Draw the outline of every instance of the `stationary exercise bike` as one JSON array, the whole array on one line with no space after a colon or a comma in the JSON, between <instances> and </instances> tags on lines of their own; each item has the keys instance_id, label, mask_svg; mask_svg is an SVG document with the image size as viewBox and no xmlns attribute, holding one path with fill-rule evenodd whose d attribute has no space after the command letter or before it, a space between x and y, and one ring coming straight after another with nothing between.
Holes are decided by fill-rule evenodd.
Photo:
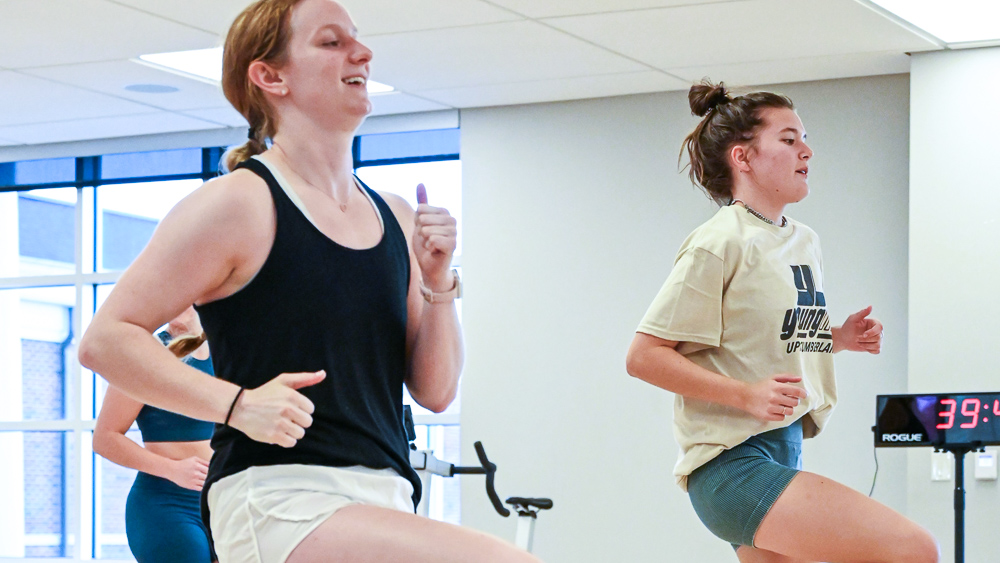
<instances>
[{"instance_id":1,"label":"stationary exercise bike","mask_svg":"<svg viewBox=\"0 0 1000 563\"><path fill-rule=\"evenodd\" d=\"M431 476L453 477L457 475L478 474L485 475L486 492L495 510L503 517L508 517L512 513L501 502L495 488L495 474L498 467L489 460L481 442L477 441L474 445L480 464L479 466L457 466L439 459L430 450L418 450L413 442L416 438L411 408L407 404L404 408L404 422L410 447L410 462L412 467L417 470L422 482L424 498L430 498ZM552 509L553 501L547 498L508 497L505 502L518 514L518 522L515 540L515 545L529 552L532 551L535 526L538 513L542 510ZM428 504L422 501L416 510L419 515L428 516Z\"/></svg>"}]
</instances>

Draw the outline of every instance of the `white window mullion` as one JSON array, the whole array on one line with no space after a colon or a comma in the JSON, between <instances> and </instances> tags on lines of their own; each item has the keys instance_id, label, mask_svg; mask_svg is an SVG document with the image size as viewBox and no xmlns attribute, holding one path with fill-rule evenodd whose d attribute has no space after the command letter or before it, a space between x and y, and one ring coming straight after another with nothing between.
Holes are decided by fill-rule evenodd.
<instances>
[{"instance_id":1,"label":"white window mullion","mask_svg":"<svg viewBox=\"0 0 1000 563\"><path fill-rule=\"evenodd\" d=\"M69 433L77 431L84 432L92 431L94 427L94 421L76 421L68 420L40 420L18 421L0 421L0 433L9 432L65 432Z\"/></svg>"},{"instance_id":2,"label":"white window mullion","mask_svg":"<svg viewBox=\"0 0 1000 563\"><path fill-rule=\"evenodd\" d=\"M65 519L67 535L75 538L68 555L77 560L84 553L90 553L83 546L90 534L84 533L83 500L83 432L78 428L74 428L71 439L72 447L70 451L74 453L66 461L66 466L73 466L72 474L75 478L69 484L69 493L65 505L67 509ZM83 289L82 282L84 245L83 228L84 221L83 188L77 188L77 199L75 207L74 250L76 278L74 284L75 301L71 319L73 342L67 351L73 354L77 348L76 344L79 340L82 325ZM80 366L78 361L67 361L68 366L65 371L66 399L66 420L80 421L81 390L80 381Z\"/></svg>"},{"instance_id":3,"label":"white window mullion","mask_svg":"<svg viewBox=\"0 0 1000 563\"><path fill-rule=\"evenodd\" d=\"M79 274L5 278L0 278L0 290L43 287L69 286L81 282L85 284L105 284L116 283L123 272L119 271L111 272Z\"/></svg>"}]
</instances>

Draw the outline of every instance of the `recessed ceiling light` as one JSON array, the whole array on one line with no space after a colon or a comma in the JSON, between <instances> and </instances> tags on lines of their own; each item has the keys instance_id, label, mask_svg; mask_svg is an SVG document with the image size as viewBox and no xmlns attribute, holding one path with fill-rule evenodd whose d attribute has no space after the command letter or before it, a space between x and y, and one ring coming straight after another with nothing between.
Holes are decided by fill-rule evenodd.
<instances>
[{"instance_id":1,"label":"recessed ceiling light","mask_svg":"<svg viewBox=\"0 0 1000 563\"><path fill-rule=\"evenodd\" d=\"M220 47L216 48L143 55L135 61L142 64L191 78L216 84L221 82L223 49ZM370 80L366 84L367 91L371 94L379 94L392 92L396 90L391 86Z\"/></svg>"},{"instance_id":2,"label":"recessed ceiling light","mask_svg":"<svg viewBox=\"0 0 1000 563\"><path fill-rule=\"evenodd\" d=\"M949 44L1000 40L1000 3L995 0L949 0L945 2L938 0L869 0L873 3L932 35Z\"/></svg>"},{"instance_id":3,"label":"recessed ceiling light","mask_svg":"<svg viewBox=\"0 0 1000 563\"><path fill-rule=\"evenodd\" d=\"M160 94L177 92L180 89L172 86L157 84L129 84L123 88L129 91L143 93Z\"/></svg>"}]
</instances>

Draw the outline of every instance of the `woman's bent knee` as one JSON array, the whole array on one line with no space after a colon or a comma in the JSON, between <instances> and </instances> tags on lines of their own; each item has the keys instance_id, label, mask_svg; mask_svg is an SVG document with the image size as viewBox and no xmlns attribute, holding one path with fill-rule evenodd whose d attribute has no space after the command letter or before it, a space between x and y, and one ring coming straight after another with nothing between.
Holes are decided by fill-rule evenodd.
<instances>
[{"instance_id":1,"label":"woman's bent knee","mask_svg":"<svg viewBox=\"0 0 1000 563\"><path fill-rule=\"evenodd\" d=\"M932 534L921 528L903 542L901 547L904 551L900 555L893 563L939 563L940 559L940 548L939 544Z\"/></svg>"},{"instance_id":2,"label":"woman's bent knee","mask_svg":"<svg viewBox=\"0 0 1000 563\"><path fill-rule=\"evenodd\" d=\"M515 563L542 563L540 559L531 554L526 552L521 552Z\"/></svg>"}]
</instances>

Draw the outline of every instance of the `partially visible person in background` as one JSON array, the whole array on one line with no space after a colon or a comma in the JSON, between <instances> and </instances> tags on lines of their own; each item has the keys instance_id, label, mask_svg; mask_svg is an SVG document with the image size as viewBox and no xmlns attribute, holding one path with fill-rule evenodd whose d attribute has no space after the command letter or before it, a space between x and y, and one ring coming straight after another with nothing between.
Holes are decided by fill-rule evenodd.
<instances>
[{"instance_id":1,"label":"partially visible person in background","mask_svg":"<svg viewBox=\"0 0 1000 563\"><path fill-rule=\"evenodd\" d=\"M196 420L143 404L129 397L113 386L109 386L95 427L93 442L94 452L115 463L138 471L126 503L126 532L130 549L139 563L207 563L213 560L206 528L202 522L199 501L212 452L209 442L214 429L213 423ZM197 314L190 306L156 335L183 362L208 374L214 374L209 348ZM125 436L134 421L138 423L144 447Z\"/></svg>"}]
</instances>

